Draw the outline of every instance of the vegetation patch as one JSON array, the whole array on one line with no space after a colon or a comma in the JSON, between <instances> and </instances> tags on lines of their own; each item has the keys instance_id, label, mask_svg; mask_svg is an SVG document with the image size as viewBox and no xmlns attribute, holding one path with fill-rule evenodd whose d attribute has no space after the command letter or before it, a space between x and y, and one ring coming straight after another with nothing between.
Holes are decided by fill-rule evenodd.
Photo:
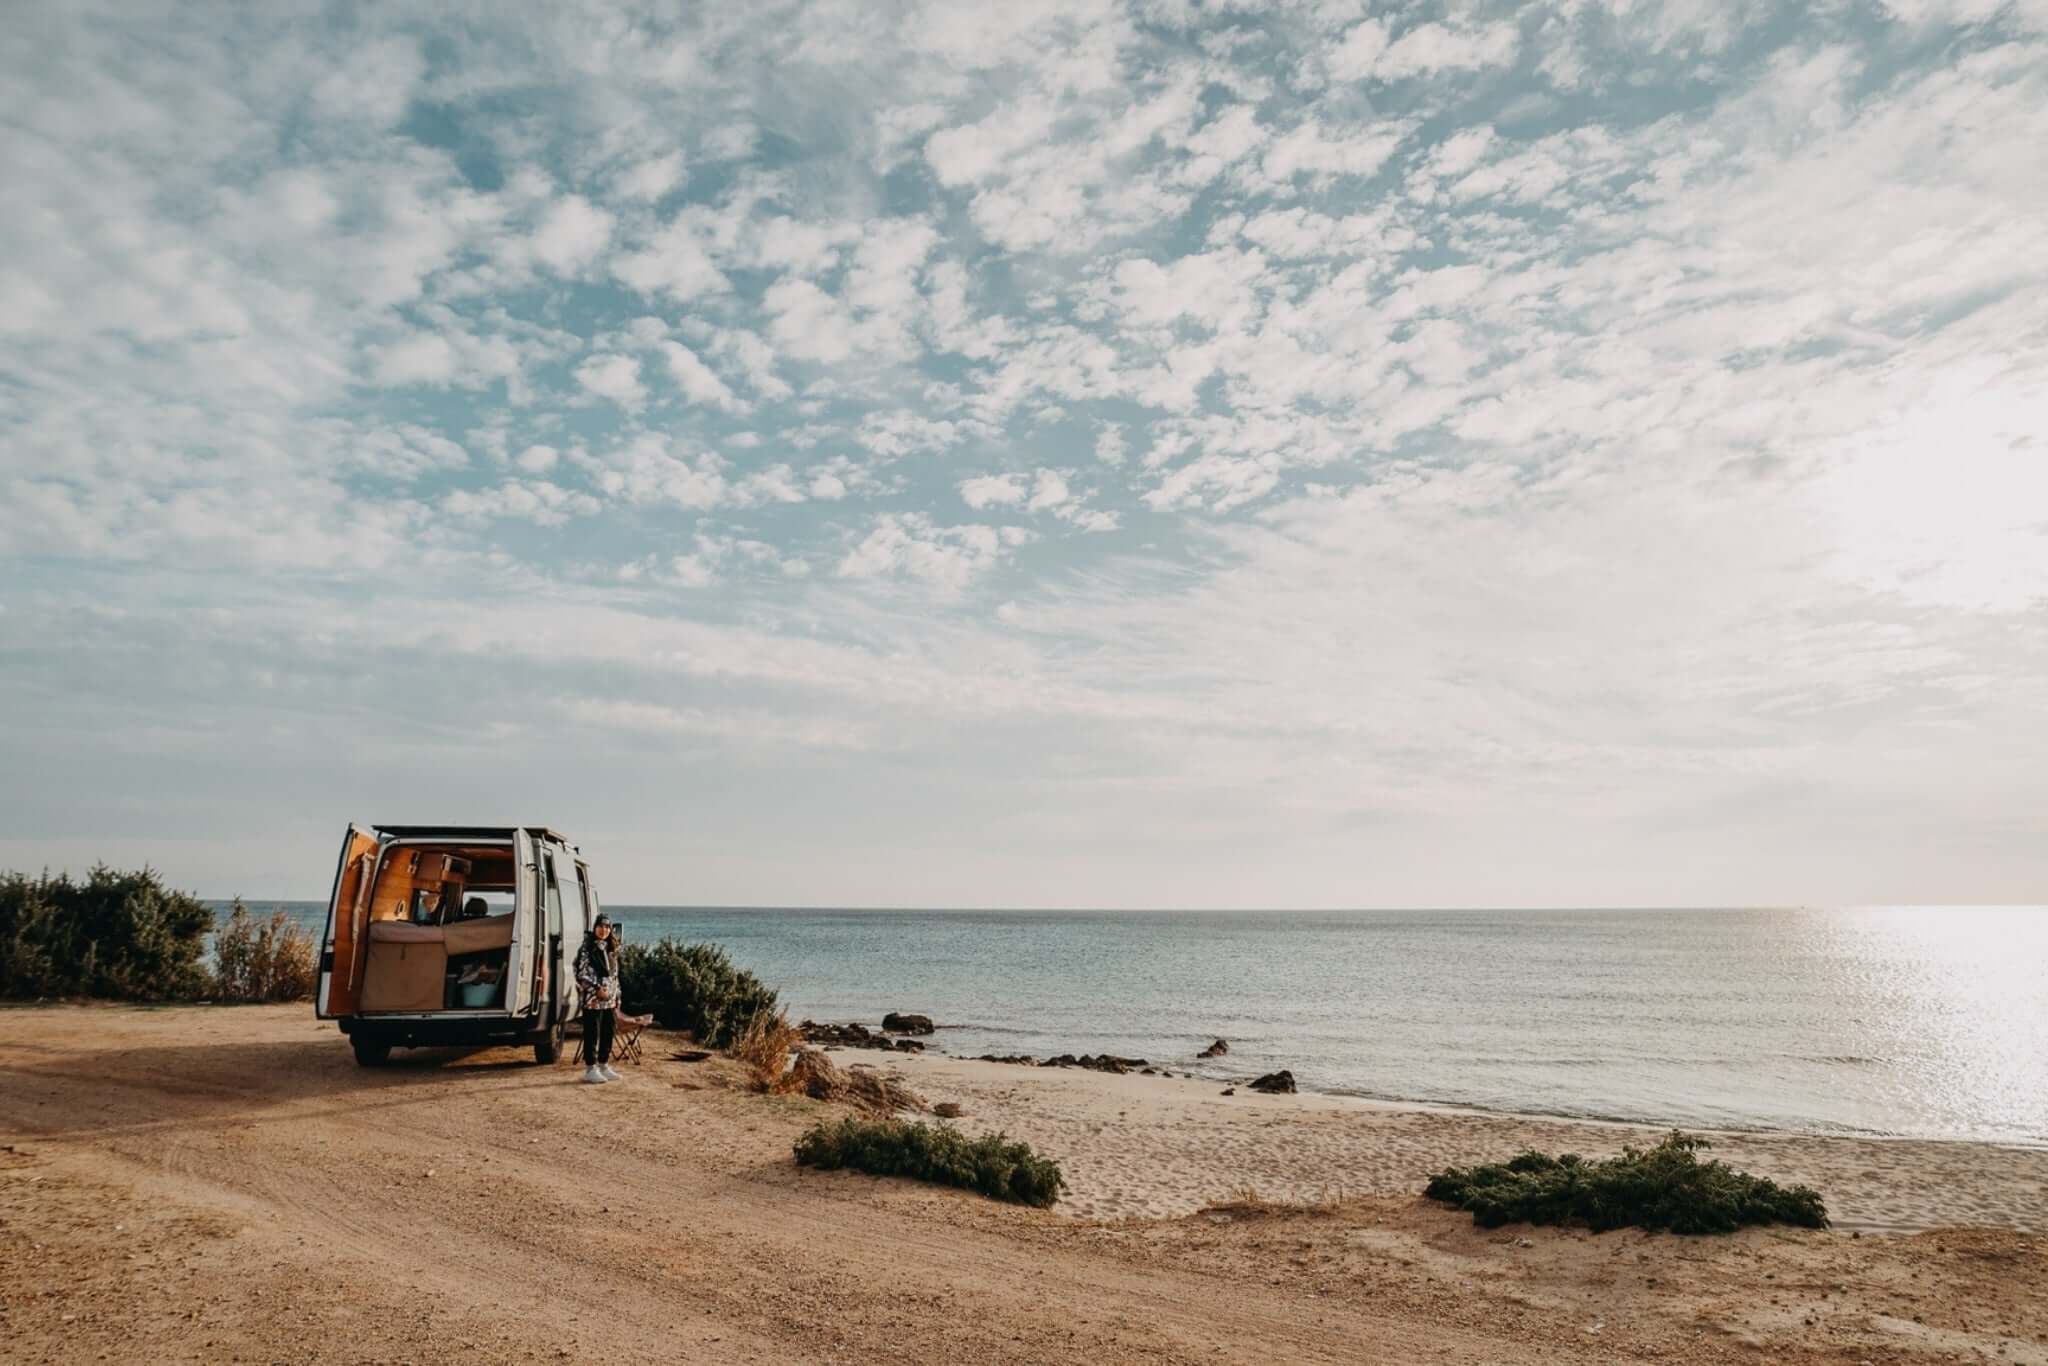
<instances>
[{"instance_id":1,"label":"vegetation patch","mask_svg":"<svg viewBox=\"0 0 2048 1366\"><path fill-rule=\"evenodd\" d=\"M886 1176L898 1176L973 1190L995 1199L1040 1207L1051 1207L1065 1183L1057 1163L1000 1134L970 1138L953 1129L917 1122L849 1117L833 1123L821 1123L805 1133L794 1145L797 1163L825 1170L850 1169Z\"/></svg>"},{"instance_id":2,"label":"vegetation patch","mask_svg":"<svg viewBox=\"0 0 2048 1366\"><path fill-rule=\"evenodd\" d=\"M237 897L215 938L214 998L224 1002L252 1003L301 1001L312 997L317 976L314 938L280 909L259 921Z\"/></svg>"},{"instance_id":3,"label":"vegetation patch","mask_svg":"<svg viewBox=\"0 0 2048 1366\"><path fill-rule=\"evenodd\" d=\"M731 1049L732 1056L744 1065L754 1089L771 1094L783 1094L798 1089L789 1066L789 1055L802 1037L799 1028L789 1023L784 1012L776 1010L759 1012L735 1041Z\"/></svg>"},{"instance_id":4,"label":"vegetation patch","mask_svg":"<svg viewBox=\"0 0 2048 1366\"><path fill-rule=\"evenodd\" d=\"M168 888L152 868L123 873L100 864L83 881L9 873L0 876L0 994L12 998L87 997L150 1002L189 1000L205 997L214 983L203 962L207 936L216 923L213 910L191 895Z\"/></svg>"},{"instance_id":5,"label":"vegetation patch","mask_svg":"<svg viewBox=\"0 0 2048 1366\"><path fill-rule=\"evenodd\" d=\"M665 937L651 947L628 943L620 955L621 990L626 1006L636 1012L651 1012L661 1027L691 1031L698 1043L713 1048L731 1048L760 1015L776 1011L778 995L751 973L734 965L723 947L709 943L687 944Z\"/></svg>"},{"instance_id":6,"label":"vegetation patch","mask_svg":"<svg viewBox=\"0 0 2048 1366\"><path fill-rule=\"evenodd\" d=\"M1630 1226L1686 1234L1726 1233L1748 1225L1780 1223L1813 1228L1827 1227L1825 1204L1817 1191L1802 1185L1786 1186L1731 1169L1717 1160L1700 1161L1696 1152L1711 1146L1704 1140L1674 1131L1654 1148L1625 1147L1618 1157L1592 1162L1570 1152L1555 1158L1529 1150L1505 1163L1442 1170L1430 1179L1425 1197L1471 1212L1477 1225L1490 1228L1519 1221L1539 1225L1580 1224L1599 1232Z\"/></svg>"}]
</instances>

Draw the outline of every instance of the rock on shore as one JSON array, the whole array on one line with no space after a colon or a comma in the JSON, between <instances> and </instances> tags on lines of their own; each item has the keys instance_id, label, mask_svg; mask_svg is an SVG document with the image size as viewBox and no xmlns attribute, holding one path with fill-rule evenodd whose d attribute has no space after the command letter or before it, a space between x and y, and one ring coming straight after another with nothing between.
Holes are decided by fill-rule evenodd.
<instances>
[{"instance_id":1,"label":"rock on shore","mask_svg":"<svg viewBox=\"0 0 2048 1366\"><path fill-rule=\"evenodd\" d=\"M929 1017L924 1015L890 1012L884 1016L881 1026L883 1030L894 1033L927 1035L935 1032L935 1025Z\"/></svg>"},{"instance_id":2,"label":"rock on shore","mask_svg":"<svg viewBox=\"0 0 2048 1366\"><path fill-rule=\"evenodd\" d=\"M1297 1090L1296 1082L1290 1070L1283 1069L1260 1077L1248 1083L1250 1089L1261 1092L1279 1094L1294 1094Z\"/></svg>"},{"instance_id":3,"label":"rock on shore","mask_svg":"<svg viewBox=\"0 0 2048 1366\"><path fill-rule=\"evenodd\" d=\"M837 1024L820 1024L806 1019L798 1027L804 1042L842 1047L911 1052L922 1052L924 1045L910 1039L892 1039L881 1034L872 1032L859 1023Z\"/></svg>"}]
</instances>

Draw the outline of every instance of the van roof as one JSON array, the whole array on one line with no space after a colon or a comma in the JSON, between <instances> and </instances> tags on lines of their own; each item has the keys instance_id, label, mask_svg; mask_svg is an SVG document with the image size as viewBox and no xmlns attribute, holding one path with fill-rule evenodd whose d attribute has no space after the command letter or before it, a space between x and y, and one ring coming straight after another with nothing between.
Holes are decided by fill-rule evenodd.
<instances>
[{"instance_id":1,"label":"van roof","mask_svg":"<svg viewBox=\"0 0 2048 1366\"><path fill-rule=\"evenodd\" d=\"M529 835L539 838L547 838L566 845L571 843L567 837L549 827L535 826L388 825L379 824L374 827L380 834L403 839L432 838L463 839L511 839L516 830L525 830Z\"/></svg>"}]
</instances>

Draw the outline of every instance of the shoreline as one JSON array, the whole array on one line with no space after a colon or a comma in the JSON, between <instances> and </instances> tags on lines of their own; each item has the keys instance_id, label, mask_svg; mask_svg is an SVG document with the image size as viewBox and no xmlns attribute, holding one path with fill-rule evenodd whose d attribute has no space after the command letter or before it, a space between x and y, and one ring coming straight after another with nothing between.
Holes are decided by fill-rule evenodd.
<instances>
[{"instance_id":1,"label":"shoreline","mask_svg":"<svg viewBox=\"0 0 2048 1366\"><path fill-rule=\"evenodd\" d=\"M1879 1142L1939 1143L1987 1146L2048 1153L2048 1136L2030 1137L1903 1133L1845 1127L1805 1128L1769 1124L1735 1125L1525 1109L1495 1108L1463 1102L1375 1095L1352 1090L1302 1085L1297 1077L1297 1096L1317 1096L1376 1108L1497 1119L1663 1132L1674 1130L1711 1137L1750 1138L1775 1136ZM1005 1063L946 1051L938 1044L928 1044L923 1053L855 1049L839 1045L805 1044L810 1047L824 1047L840 1055L839 1061L860 1061L864 1055L893 1062L917 1056L1026 1072L1091 1072L1095 1069ZM1156 1071L1149 1076L1138 1069L1124 1074L1094 1072L1101 1076L1126 1076L1139 1081L1166 1081L1202 1087L1243 1087L1247 1080L1228 1076L1189 1075L1182 1063L1169 1068L1152 1063ZM952 1026L938 1025L940 1033Z\"/></svg>"}]
</instances>

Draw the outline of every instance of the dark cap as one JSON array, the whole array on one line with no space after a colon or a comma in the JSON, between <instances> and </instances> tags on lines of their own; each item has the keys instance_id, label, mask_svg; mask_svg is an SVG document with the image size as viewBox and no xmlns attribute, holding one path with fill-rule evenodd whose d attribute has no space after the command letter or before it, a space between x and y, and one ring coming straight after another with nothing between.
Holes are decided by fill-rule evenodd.
<instances>
[{"instance_id":1,"label":"dark cap","mask_svg":"<svg viewBox=\"0 0 2048 1366\"><path fill-rule=\"evenodd\" d=\"M600 913L592 924L593 930L599 926L610 927L613 923L608 913Z\"/></svg>"}]
</instances>

